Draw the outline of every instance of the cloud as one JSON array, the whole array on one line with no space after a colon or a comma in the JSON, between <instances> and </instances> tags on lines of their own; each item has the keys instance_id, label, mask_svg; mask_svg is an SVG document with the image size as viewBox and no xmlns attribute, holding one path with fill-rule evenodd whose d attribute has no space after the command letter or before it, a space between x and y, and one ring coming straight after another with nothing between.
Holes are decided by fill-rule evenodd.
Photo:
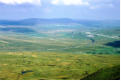
<instances>
[{"instance_id":1,"label":"cloud","mask_svg":"<svg viewBox=\"0 0 121 81\"><path fill-rule=\"evenodd\" d=\"M88 1L90 5L88 6L90 10L91 9L94 10L95 9L108 8L113 8L118 5L115 4L118 3L119 3L120 0L92 0L94 1L90 0L86 0Z\"/></svg>"},{"instance_id":2,"label":"cloud","mask_svg":"<svg viewBox=\"0 0 121 81\"><path fill-rule=\"evenodd\" d=\"M74 6L79 5L83 5L88 6L90 4L86 1L80 0L52 0L51 3L51 4L56 5L68 5L66 6L72 5L76 5Z\"/></svg>"},{"instance_id":3,"label":"cloud","mask_svg":"<svg viewBox=\"0 0 121 81\"><path fill-rule=\"evenodd\" d=\"M104 7L107 8L114 8L115 7L114 4L111 3L107 4L103 4L91 5L88 7L93 10L96 9L98 9L103 7L104 9Z\"/></svg>"},{"instance_id":4,"label":"cloud","mask_svg":"<svg viewBox=\"0 0 121 81\"><path fill-rule=\"evenodd\" d=\"M58 5L60 1L58 0L53 0L50 2L54 5Z\"/></svg>"},{"instance_id":5,"label":"cloud","mask_svg":"<svg viewBox=\"0 0 121 81\"><path fill-rule=\"evenodd\" d=\"M41 4L41 0L0 0L0 3L11 5L22 4L27 3L36 5L40 5Z\"/></svg>"},{"instance_id":6,"label":"cloud","mask_svg":"<svg viewBox=\"0 0 121 81\"><path fill-rule=\"evenodd\" d=\"M39 6L44 5L50 5L50 4L54 5L69 6L86 6L91 9L97 9L105 6L108 7L112 8L116 6L115 3L120 1L121 0L114 1L116 0L0 0L0 3L4 4L13 5L27 4L25 3L35 5L41 5Z\"/></svg>"}]
</instances>

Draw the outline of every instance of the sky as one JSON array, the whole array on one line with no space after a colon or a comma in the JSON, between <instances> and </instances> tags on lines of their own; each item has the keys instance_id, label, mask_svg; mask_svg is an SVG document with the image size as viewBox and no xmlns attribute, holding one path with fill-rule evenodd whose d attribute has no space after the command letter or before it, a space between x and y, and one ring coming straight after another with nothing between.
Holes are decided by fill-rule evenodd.
<instances>
[{"instance_id":1,"label":"sky","mask_svg":"<svg viewBox=\"0 0 121 81\"><path fill-rule=\"evenodd\" d=\"M73 19L90 20L119 20L120 18L120 0L0 0L0 20L17 20L31 18L49 18L47 19L54 18L69 18Z\"/></svg>"}]
</instances>

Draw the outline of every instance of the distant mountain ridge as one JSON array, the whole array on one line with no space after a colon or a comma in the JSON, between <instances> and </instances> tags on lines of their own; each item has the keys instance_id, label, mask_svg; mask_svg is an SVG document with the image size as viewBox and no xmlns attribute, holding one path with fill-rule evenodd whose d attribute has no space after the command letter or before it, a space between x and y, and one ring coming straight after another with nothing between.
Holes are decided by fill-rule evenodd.
<instances>
[{"instance_id":1,"label":"distant mountain ridge","mask_svg":"<svg viewBox=\"0 0 121 81\"><path fill-rule=\"evenodd\" d=\"M120 20L110 21L112 20L108 21L96 20L78 20L66 18L60 18L46 19L34 18L29 18L31 19L16 20L0 20L0 25L27 25L27 26L39 24L83 24L89 26L90 26L96 23L97 24L103 24L101 23L109 24L114 25L112 24L120 25Z\"/></svg>"},{"instance_id":2,"label":"distant mountain ridge","mask_svg":"<svg viewBox=\"0 0 121 81\"><path fill-rule=\"evenodd\" d=\"M76 20L74 20L65 18L59 19L42 19L36 18L32 18L30 19L26 19L14 21L12 20L13 21L7 20L0 20L0 25L29 25L42 24L61 24L64 23L62 24L69 23L78 23L74 21Z\"/></svg>"}]
</instances>

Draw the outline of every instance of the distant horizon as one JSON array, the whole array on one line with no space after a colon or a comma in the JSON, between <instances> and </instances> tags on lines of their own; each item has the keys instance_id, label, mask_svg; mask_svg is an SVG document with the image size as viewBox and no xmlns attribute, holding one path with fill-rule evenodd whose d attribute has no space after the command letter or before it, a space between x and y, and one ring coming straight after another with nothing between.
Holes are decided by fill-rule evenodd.
<instances>
[{"instance_id":1,"label":"distant horizon","mask_svg":"<svg viewBox=\"0 0 121 81\"><path fill-rule=\"evenodd\" d=\"M22 20L35 19L45 19L49 20L54 19L68 19L73 20L86 21L120 21L120 19L80 19L68 18L23 18L21 19L0 19L0 20L7 21L18 21Z\"/></svg>"}]
</instances>

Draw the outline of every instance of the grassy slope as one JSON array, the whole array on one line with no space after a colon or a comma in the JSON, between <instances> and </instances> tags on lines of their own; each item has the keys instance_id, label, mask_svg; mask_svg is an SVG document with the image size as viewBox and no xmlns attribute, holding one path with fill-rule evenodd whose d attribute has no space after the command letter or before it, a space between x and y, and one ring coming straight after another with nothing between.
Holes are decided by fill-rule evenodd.
<instances>
[{"instance_id":1,"label":"grassy slope","mask_svg":"<svg viewBox=\"0 0 121 81\"><path fill-rule=\"evenodd\" d=\"M100 55L82 54L69 54L53 52L2 52L0 54L0 79L14 79L14 80L18 79L41 80L45 79L49 80L54 79L54 80L63 79L71 79L76 80L83 79L87 76L89 76L94 73L98 71L103 68L110 68L117 66L118 69L120 64L120 59L119 55ZM99 78L100 79L111 79L113 78L111 77L107 77L108 73L109 74L112 76L114 73L116 76L117 77L112 79L118 79L116 78L119 77L119 69L113 70L114 69L110 69L110 71L107 70L107 74L106 72L100 73L92 77L97 77L96 79L101 76L103 77ZM88 78L90 79L94 79L96 78Z\"/></svg>"},{"instance_id":2,"label":"grassy slope","mask_svg":"<svg viewBox=\"0 0 121 81\"><path fill-rule=\"evenodd\" d=\"M101 79L106 80L120 80L120 65L118 65L113 67L107 68L103 68L99 70L97 72L91 73L93 74L86 76L88 77L82 78L85 80L93 80L91 79L96 80L103 80Z\"/></svg>"}]
</instances>

